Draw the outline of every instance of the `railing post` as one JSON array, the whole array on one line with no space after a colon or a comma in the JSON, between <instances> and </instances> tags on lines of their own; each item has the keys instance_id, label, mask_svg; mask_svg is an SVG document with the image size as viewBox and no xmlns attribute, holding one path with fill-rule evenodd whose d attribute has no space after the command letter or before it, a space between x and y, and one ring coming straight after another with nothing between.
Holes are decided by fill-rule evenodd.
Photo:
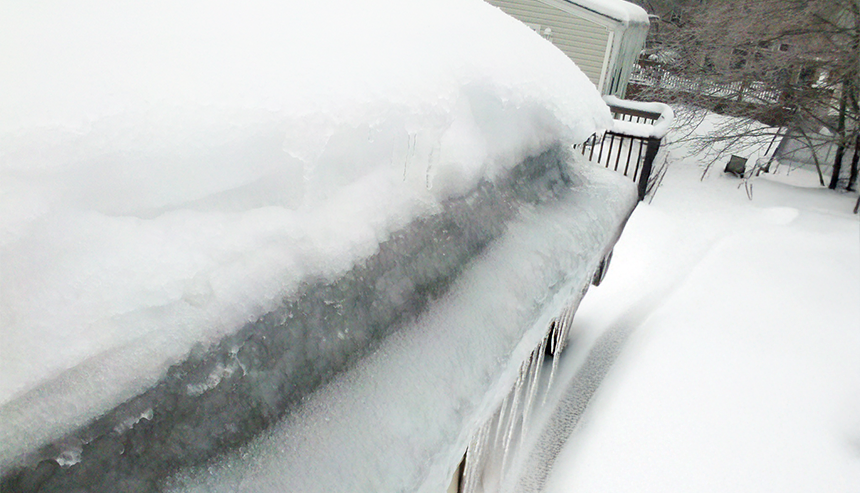
<instances>
[{"instance_id":1,"label":"railing post","mask_svg":"<svg viewBox=\"0 0 860 493\"><path fill-rule=\"evenodd\" d=\"M654 161L659 150L661 139L653 137L648 139L645 157L638 181L639 201L643 200L647 192L648 184Z\"/></svg>"}]
</instances>

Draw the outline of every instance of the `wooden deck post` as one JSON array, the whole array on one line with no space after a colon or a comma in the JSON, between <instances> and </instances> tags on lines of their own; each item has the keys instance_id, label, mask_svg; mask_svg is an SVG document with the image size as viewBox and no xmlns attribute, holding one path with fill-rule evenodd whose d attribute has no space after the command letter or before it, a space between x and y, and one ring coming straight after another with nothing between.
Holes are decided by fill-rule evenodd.
<instances>
[{"instance_id":1,"label":"wooden deck post","mask_svg":"<svg viewBox=\"0 0 860 493\"><path fill-rule=\"evenodd\" d=\"M652 170L654 161L659 150L661 142L660 138L650 137L647 142L647 146L642 169L638 181L638 189L639 201L643 200L647 192L648 184Z\"/></svg>"}]
</instances>

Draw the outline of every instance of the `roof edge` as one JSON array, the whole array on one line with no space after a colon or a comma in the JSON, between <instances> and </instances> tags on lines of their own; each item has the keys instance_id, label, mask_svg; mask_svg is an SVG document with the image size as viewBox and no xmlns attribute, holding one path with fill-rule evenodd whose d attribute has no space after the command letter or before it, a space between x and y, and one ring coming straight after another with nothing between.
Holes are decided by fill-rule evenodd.
<instances>
[{"instance_id":1,"label":"roof edge","mask_svg":"<svg viewBox=\"0 0 860 493\"><path fill-rule=\"evenodd\" d=\"M559 0L562 2L585 10L595 14L625 25L650 25L647 12L639 6L623 0Z\"/></svg>"}]
</instances>

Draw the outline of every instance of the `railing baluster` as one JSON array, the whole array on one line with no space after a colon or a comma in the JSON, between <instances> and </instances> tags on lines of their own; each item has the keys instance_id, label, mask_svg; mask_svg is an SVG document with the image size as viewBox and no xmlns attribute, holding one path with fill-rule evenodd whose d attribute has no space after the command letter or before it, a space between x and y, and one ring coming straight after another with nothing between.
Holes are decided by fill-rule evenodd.
<instances>
[{"instance_id":1,"label":"railing baluster","mask_svg":"<svg viewBox=\"0 0 860 493\"><path fill-rule=\"evenodd\" d=\"M609 149L607 155L606 167L608 170L610 162L615 138L615 136L612 132L608 132L604 135L608 135L610 136L610 140ZM617 166L615 170L617 171Z\"/></svg>"},{"instance_id":2,"label":"railing baluster","mask_svg":"<svg viewBox=\"0 0 860 493\"><path fill-rule=\"evenodd\" d=\"M622 173L637 183L640 201L647 190L653 163L660 146L661 139L652 137L643 137L609 130L604 133L599 142L600 148L597 152L597 160L594 159L595 148L598 144L597 134L593 135L580 145L582 155L586 155L586 146L589 147L588 159L608 169L613 168L615 172L620 172L620 164L625 145L628 145L626 160ZM639 124L653 125L662 118L661 114L633 107L611 106L611 114L615 120ZM633 156L633 145L638 145L637 156L634 163ZM614 154L615 166L610 162ZM606 149L606 141L608 137L610 142ZM631 163L634 164L632 174L630 168ZM668 113L671 119L671 109Z\"/></svg>"},{"instance_id":3,"label":"railing baluster","mask_svg":"<svg viewBox=\"0 0 860 493\"><path fill-rule=\"evenodd\" d=\"M630 144L628 149L628 153L627 160L624 172L624 176L628 176L629 167L632 155L632 150L634 142L635 139L631 139ZM640 146L641 148L641 143Z\"/></svg>"},{"instance_id":4,"label":"railing baluster","mask_svg":"<svg viewBox=\"0 0 860 493\"><path fill-rule=\"evenodd\" d=\"M602 138L601 141L600 149L597 162L600 163L602 162L602 156L605 142L606 138L606 133L604 133Z\"/></svg>"}]
</instances>

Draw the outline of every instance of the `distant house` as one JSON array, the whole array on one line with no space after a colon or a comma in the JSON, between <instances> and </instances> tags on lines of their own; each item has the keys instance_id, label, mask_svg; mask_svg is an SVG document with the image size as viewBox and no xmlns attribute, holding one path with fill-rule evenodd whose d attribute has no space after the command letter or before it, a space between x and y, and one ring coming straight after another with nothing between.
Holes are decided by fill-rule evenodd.
<instances>
[{"instance_id":1,"label":"distant house","mask_svg":"<svg viewBox=\"0 0 860 493\"><path fill-rule=\"evenodd\" d=\"M567 54L589 78L602 94L624 98L632 70L645 43L649 27L648 15L642 8L622 0L485 0L526 24Z\"/></svg>"}]
</instances>

